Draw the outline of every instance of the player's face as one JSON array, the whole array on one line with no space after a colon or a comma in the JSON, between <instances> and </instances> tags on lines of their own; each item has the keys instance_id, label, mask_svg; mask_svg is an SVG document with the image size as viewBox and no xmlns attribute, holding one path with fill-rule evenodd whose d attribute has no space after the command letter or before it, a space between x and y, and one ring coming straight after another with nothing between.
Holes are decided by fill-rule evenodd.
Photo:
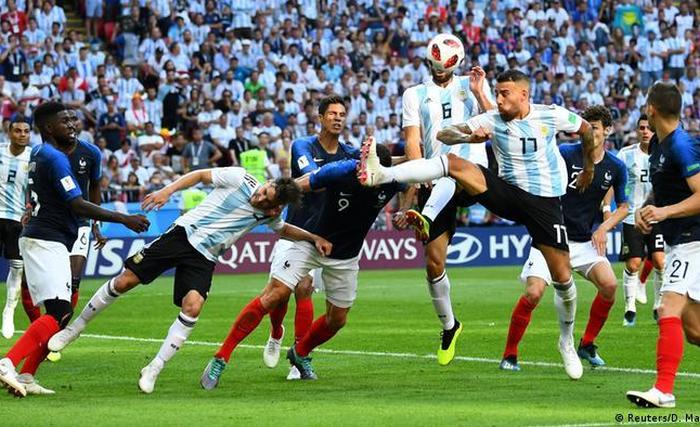
<instances>
[{"instance_id":1,"label":"player's face","mask_svg":"<svg viewBox=\"0 0 700 427\"><path fill-rule=\"evenodd\" d=\"M593 121L589 122L593 131L594 141L596 146L604 146L604 142L608 135L611 128L606 128L600 120L597 121Z\"/></svg>"},{"instance_id":2,"label":"player's face","mask_svg":"<svg viewBox=\"0 0 700 427\"><path fill-rule=\"evenodd\" d=\"M18 146L25 147L29 144L30 134L30 128L29 124L25 123L15 123L11 125L10 134L10 140L12 145L16 145Z\"/></svg>"},{"instance_id":3,"label":"player's face","mask_svg":"<svg viewBox=\"0 0 700 427\"><path fill-rule=\"evenodd\" d=\"M53 120L51 132L55 140L62 145L69 145L73 143L77 135L75 128L75 122L69 110L58 112Z\"/></svg>"},{"instance_id":4,"label":"player's face","mask_svg":"<svg viewBox=\"0 0 700 427\"><path fill-rule=\"evenodd\" d=\"M527 86L521 83L511 82L497 82L495 91L498 110L503 119L507 121L517 117L521 114L524 104L527 104L529 94Z\"/></svg>"},{"instance_id":5,"label":"player's face","mask_svg":"<svg viewBox=\"0 0 700 427\"><path fill-rule=\"evenodd\" d=\"M277 199L276 188L274 184L270 181L268 181L259 188L251 197L251 205L256 208L265 211L267 215L271 215L280 214L281 208Z\"/></svg>"},{"instance_id":6,"label":"player's face","mask_svg":"<svg viewBox=\"0 0 700 427\"><path fill-rule=\"evenodd\" d=\"M339 135L345 127L346 121L346 110L344 104L330 104L323 116L321 116L322 125L323 129L334 135Z\"/></svg>"},{"instance_id":7,"label":"player's face","mask_svg":"<svg viewBox=\"0 0 700 427\"><path fill-rule=\"evenodd\" d=\"M432 66L430 66L431 73L434 83L439 84L437 85L443 84L449 81L453 77L453 72L443 71L445 70L440 70Z\"/></svg>"},{"instance_id":8,"label":"player's face","mask_svg":"<svg viewBox=\"0 0 700 427\"><path fill-rule=\"evenodd\" d=\"M648 144L653 135L650 125L648 120L640 120L636 130L637 134L637 138L639 142L644 144Z\"/></svg>"}]
</instances>

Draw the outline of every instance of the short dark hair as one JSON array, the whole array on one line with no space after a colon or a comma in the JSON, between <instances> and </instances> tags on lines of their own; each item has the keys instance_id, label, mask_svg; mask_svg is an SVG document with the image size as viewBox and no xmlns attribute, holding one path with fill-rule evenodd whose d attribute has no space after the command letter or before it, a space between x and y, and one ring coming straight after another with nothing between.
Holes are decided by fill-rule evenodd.
<instances>
[{"instance_id":1,"label":"short dark hair","mask_svg":"<svg viewBox=\"0 0 700 427\"><path fill-rule=\"evenodd\" d=\"M648 121L648 118L646 114L641 114L636 123L637 127L639 127L641 121Z\"/></svg>"},{"instance_id":2,"label":"short dark hair","mask_svg":"<svg viewBox=\"0 0 700 427\"><path fill-rule=\"evenodd\" d=\"M390 150L385 145L381 144L377 144L376 147L377 154L379 158L381 166L386 167L390 167L392 164L392 158Z\"/></svg>"},{"instance_id":3,"label":"short dark hair","mask_svg":"<svg viewBox=\"0 0 700 427\"><path fill-rule=\"evenodd\" d=\"M275 179L274 184L276 191L276 199L281 205L285 205L289 204L295 206L300 204L302 196L302 189L293 178L286 177Z\"/></svg>"},{"instance_id":4,"label":"short dark hair","mask_svg":"<svg viewBox=\"0 0 700 427\"><path fill-rule=\"evenodd\" d=\"M658 81L649 90L647 98L647 103L653 106L662 116L673 117L679 117L681 112L682 104L681 94L676 84Z\"/></svg>"},{"instance_id":5,"label":"short dark hair","mask_svg":"<svg viewBox=\"0 0 700 427\"><path fill-rule=\"evenodd\" d=\"M497 83L512 82L516 83L521 82L525 83L529 86L530 81L528 76L522 72L516 69L509 69L499 74L496 79Z\"/></svg>"},{"instance_id":6,"label":"short dark hair","mask_svg":"<svg viewBox=\"0 0 700 427\"><path fill-rule=\"evenodd\" d=\"M319 104L319 113L322 117L324 115L330 105L335 104L340 104L346 106L343 100L340 96L336 95L329 95L321 100Z\"/></svg>"},{"instance_id":7,"label":"short dark hair","mask_svg":"<svg viewBox=\"0 0 700 427\"><path fill-rule=\"evenodd\" d=\"M595 105L587 108L581 115L581 117L590 123L591 122L600 121L605 128L613 126L613 118L611 113L607 107L600 105Z\"/></svg>"},{"instance_id":8,"label":"short dark hair","mask_svg":"<svg viewBox=\"0 0 700 427\"><path fill-rule=\"evenodd\" d=\"M53 101L49 101L39 105L34 111L33 114L34 121L36 125L40 132L44 132L46 126L50 118L55 115L62 111L65 111L66 109L65 105L59 102Z\"/></svg>"},{"instance_id":9,"label":"short dark hair","mask_svg":"<svg viewBox=\"0 0 700 427\"><path fill-rule=\"evenodd\" d=\"M13 126L14 125L18 123L23 123L27 124L30 128L31 131L31 124L29 120L27 118L23 117L14 117L16 118L12 119L9 125L8 130L11 130Z\"/></svg>"}]
</instances>

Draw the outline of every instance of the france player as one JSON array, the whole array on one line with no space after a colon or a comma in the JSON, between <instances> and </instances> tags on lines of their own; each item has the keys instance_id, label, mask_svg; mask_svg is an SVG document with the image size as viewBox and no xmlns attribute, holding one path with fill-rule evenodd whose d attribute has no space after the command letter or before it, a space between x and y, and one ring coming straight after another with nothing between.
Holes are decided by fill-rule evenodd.
<instances>
[{"instance_id":1,"label":"france player","mask_svg":"<svg viewBox=\"0 0 700 427\"><path fill-rule=\"evenodd\" d=\"M683 353L683 332L690 344L700 345L700 231L700 142L689 135L682 127L680 120L682 101L680 90L673 83L657 82L650 89L647 97L646 112L651 129L655 134L651 141L649 162L652 185L652 191L644 207L638 210L635 217L637 227L645 234L652 232L653 224L659 223L666 245L666 264L661 291L661 301L658 311L659 338L657 342L656 359L657 376L655 385L648 391L627 391L627 398L640 407L675 408L674 381Z\"/></svg>"},{"instance_id":2,"label":"france player","mask_svg":"<svg viewBox=\"0 0 700 427\"><path fill-rule=\"evenodd\" d=\"M342 98L332 95L322 99L319 104L319 116L321 123L321 130L319 135L303 137L293 141L291 148L291 174L294 179L314 171L324 165L335 161L359 157L359 151L347 144L339 143L339 137L346 124L346 109ZM325 192L313 192L305 194L299 206L289 206L286 222L307 230L313 230L327 201ZM304 276L294 290L296 303L295 322L295 342L301 339L309 329L313 321L312 282L312 275ZM263 360L266 366L273 368L278 364L281 345L284 333L283 321L287 310L287 301L270 312L271 332L263 351ZM271 265L273 270L293 244L290 240L281 239L277 242ZM293 366L287 379L299 379L299 374ZM314 274L315 287L319 288L322 274Z\"/></svg>"},{"instance_id":3,"label":"france player","mask_svg":"<svg viewBox=\"0 0 700 427\"><path fill-rule=\"evenodd\" d=\"M284 257L278 258L272 268L271 278L261 295L255 298L241 311L222 345L205 369L200 380L202 387L209 390L215 388L236 346L256 328L265 315L288 300L296 284L313 269L321 267L326 297L326 313L314 321L306 335L289 350L287 357L299 371L301 379L316 379L309 354L314 348L329 340L345 325L348 313L356 298L360 251L367 233L381 210L403 186L398 184L387 184L370 190L360 186L355 177L358 160L347 160L326 165L310 176L300 180L308 179L310 188L315 190L325 188L326 201L313 232L329 240L334 246L328 257L319 256L309 244L303 243L295 245L284 253ZM386 147L382 146L378 149L384 164L391 165L391 155Z\"/></svg>"},{"instance_id":4,"label":"france player","mask_svg":"<svg viewBox=\"0 0 700 427\"><path fill-rule=\"evenodd\" d=\"M447 146L437 139L438 131L454 123L461 123L482 112L492 109L495 105L484 71L479 67L472 68L470 76L458 76L453 74L464 58L464 49L460 40L451 34L441 34L429 41L425 56L431 72L432 79L406 90L402 97L403 111L403 125L406 135L406 156L409 160L423 157L430 159L450 152L479 165L488 166L486 150L484 145ZM416 229L418 238L425 242L427 285L438 318L442 324L441 343L436 353L439 365L448 365L454 358L456 342L462 330L462 325L454 316L450 296L450 282L445 267L447 249L456 227L456 214L459 206L469 206L475 202L456 188L454 178L444 177L434 182L431 189L422 186L418 197L423 205L421 213L411 209L404 214L402 210L397 213L394 223L400 229L407 223ZM444 66L445 59L450 61L448 43L456 45L457 59L449 68ZM409 203L413 203L412 190L405 199ZM436 49L441 55L433 56Z\"/></svg>"},{"instance_id":5,"label":"france player","mask_svg":"<svg viewBox=\"0 0 700 427\"><path fill-rule=\"evenodd\" d=\"M68 154L72 170L83 197L96 205L101 205L101 194L99 182L102 174L101 169L102 157L101 152L97 146L78 139L76 139L74 146ZM78 236L70 252L71 276L71 303L73 310L77 306L79 294L79 287L84 266L87 259L91 231L90 220L83 218L78 219ZM23 306L31 322L37 319L40 315L40 310L33 303L27 287L26 281L23 281L22 298ZM92 231L96 241L96 249L101 248L106 242L95 220L92 224ZM74 122L74 126L78 129L78 117L74 109L70 109L66 111ZM60 360L60 353L51 352L47 357L51 361Z\"/></svg>"},{"instance_id":6,"label":"france player","mask_svg":"<svg viewBox=\"0 0 700 427\"><path fill-rule=\"evenodd\" d=\"M9 261L9 271L7 279L7 296L2 315L2 334L4 338L10 339L14 333L14 313L18 300L23 269L23 264L19 248L18 242L22 227L21 220L27 199L28 175L29 160L31 151L28 147L31 130L29 124L24 121L12 121L8 127L9 143L0 143L0 192L4 195L0 199L0 247L2 251L2 256Z\"/></svg>"},{"instance_id":7,"label":"france player","mask_svg":"<svg viewBox=\"0 0 700 427\"><path fill-rule=\"evenodd\" d=\"M575 185L584 191L590 184L594 174L593 154L595 142L590 124L574 113L560 107L531 104L529 100L529 77L518 70L508 70L497 76L496 97L498 109L474 117L458 127L449 127L438 134L438 139L448 144L479 143L491 139L499 165L499 177L484 167L450 154L430 159L413 160L391 168L381 167L376 156L376 144L373 137L363 143L358 178L363 185L371 186L394 182L412 183L429 181L449 175L471 196L496 215L525 224L531 236L533 246L540 250L547 263L556 293L565 301L571 300L576 294L570 266L566 228L559 197L565 194L568 184L566 165L557 148L556 135L559 131L578 133L582 138L583 164Z\"/></svg>"},{"instance_id":8,"label":"france player","mask_svg":"<svg viewBox=\"0 0 700 427\"><path fill-rule=\"evenodd\" d=\"M596 352L595 340L603 326L613 305L617 285L614 272L605 254L608 232L626 217L628 210L626 195L627 171L621 160L605 150L605 139L612 129L613 119L608 109L602 106L592 106L585 110L581 116L592 126L595 143L593 158L596 166L592 184L582 193L576 187L576 178L584 168L583 149L581 143L560 145L559 150L566 163L569 180L566 193L562 198L563 213L568 235L571 267L595 285L599 292L591 305L589 320L578 353L581 358L587 360L594 366L601 366L605 363ZM514 308L510 323L506 346L500 368L505 370L520 371L517 359L518 346L530 321L532 311L536 308L551 280L547 264L540 251L533 246L519 278L526 284L525 291ZM555 306L559 319L560 327L559 350L562 356L566 373L573 379L581 378L583 372L581 362L573 346L573 330L576 311L576 296L574 292L567 301L555 293ZM593 226L601 209L601 202L612 187L617 207L614 213L594 230Z\"/></svg>"},{"instance_id":9,"label":"france player","mask_svg":"<svg viewBox=\"0 0 700 427\"><path fill-rule=\"evenodd\" d=\"M618 156L627 166L628 174L627 194L629 203L629 212L623 223L623 241L619 260L626 262L623 277L623 288L625 300L624 326L634 326L636 319L636 301L645 304L647 300L645 285L640 279L639 272L643 258L651 259L654 267L654 299L653 312L656 321L664 268L664 239L659 226L654 224L651 234L645 235L634 226L634 219L637 209L641 208L652 188L649 170L649 143L654 134L651 130L647 116L642 114L637 122L637 135L638 143L624 147L619 151Z\"/></svg>"},{"instance_id":10,"label":"france player","mask_svg":"<svg viewBox=\"0 0 700 427\"><path fill-rule=\"evenodd\" d=\"M37 384L34 377L39 365L45 358L48 352L46 344L50 337L66 326L73 313L70 301L71 279L69 252L77 236L78 218L83 217L112 222L118 222L137 232L145 231L149 225L148 219L140 215L125 215L103 209L84 200L71 169L67 154L74 147L76 132L73 121L63 104L55 102L46 102L34 110L34 120L44 142L32 150L29 168L29 180L33 209L31 217L22 232L19 242L20 251L23 258L30 293L35 305L43 305L47 313L33 322L0 362L0 380L16 395L54 393ZM22 375L16 374L16 367L23 359Z\"/></svg>"},{"instance_id":11,"label":"france player","mask_svg":"<svg viewBox=\"0 0 700 427\"><path fill-rule=\"evenodd\" d=\"M239 239L258 225L265 224L289 240L305 240L321 252L328 252L330 244L320 237L284 222L280 217L283 205L297 203L302 191L292 179L282 178L261 184L241 167L229 167L193 171L144 199L142 206L146 211L162 207L174 193L199 184L211 185L215 188L196 208L179 217L165 233L126 260L123 272L106 282L93 296L75 321L49 341L49 349L59 351L79 337L91 321L123 294L141 284L149 284L167 270L175 268L173 303L182 309L173 323L157 355L141 372L139 387L144 393L152 393L157 378L164 366L182 346L192 331L210 290L212 277L217 259Z\"/></svg>"}]
</instances>

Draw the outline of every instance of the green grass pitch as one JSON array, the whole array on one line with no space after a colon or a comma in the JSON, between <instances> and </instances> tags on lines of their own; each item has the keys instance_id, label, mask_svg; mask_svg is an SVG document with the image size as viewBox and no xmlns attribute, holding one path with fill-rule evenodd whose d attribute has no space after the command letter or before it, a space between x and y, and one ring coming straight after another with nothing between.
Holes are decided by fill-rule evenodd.
<instances>
[{"instance_id":1,"label":"green grass pitch","mask_svg":"<svg viewBox=\"0 0 700 427\"><path fill-rule=\"evenodd\" d=\"M184 425L536 425L615 425L617 416L677 414L682 422L687 414L700 414L700 362L697 349L687 345L676 389L678 408L664 411L637 410L623 397L627 389L647 389L653 384L657 328L651 317L651 305L640 306L636 328L622 328L622 292L597 343L609 367L631 370L591 370L586 364L583 378L575 383L565 376L556 346L558 331L551 289L536 312L520 349L520 361L545 364L523 364L521 373L499 371L497 362L503 350L511 310L523 287L517 282L518 267L451 269L452 297L457 317L466 325L456 352L461 357L446 367L440 367L432 356L439 342L439 327L423 280L424 271L361 271L358 298L344 330L313 355L318 382L286 382L287 365L284 359L276 369L268 369L262 364L261 349L269 332L269 319L236 350L218 388L208 393L198 386L199 376L243 305L261 290L267 275L216 276L210 298L189 341L163 371L152 395L141 395L136 385L140 369L152 359L178 310L171 302L172 279L165 277L122 298L92 323L84 336L65 350L59 363L44 362L37 376L42 384L57 391L56 396L32 396L21 400L0 394L0 426L38 425L167 426ZM582 334L594 292L592 284L578 278L579 297L576 341ZM85 280L82 287L80 308L103 281ZM288 333L284 345L290 345L294 309L292 303L285 323ZM20 306L16 312L17 328L26 329L26 318ZM0 350L3 354L13 342L0 338ZM316 294L316 317L321 310L323 296Z\"/></svg>"}]
</instances>

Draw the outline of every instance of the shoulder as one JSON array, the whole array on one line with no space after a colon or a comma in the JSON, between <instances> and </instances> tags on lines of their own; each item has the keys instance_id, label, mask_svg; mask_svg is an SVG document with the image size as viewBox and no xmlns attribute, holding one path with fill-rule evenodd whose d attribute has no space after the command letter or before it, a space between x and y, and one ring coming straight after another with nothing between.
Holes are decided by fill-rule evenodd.
<instances>
[{"instance_id":1,"label":"shoulder","mask_svg":"<svg viewBox=\"0 0 700 427\"><path fill-rule=\"evenodd\" d=\"M582 153L582 147L581 143L577 142L578 143L571 143L561 144L559 147L560 152L564 155L572 155Z\"/></svg>"},{"instance_id":2,"label":"shoulder","mask_svg":"<svg viewBox=\"0 0 700 427\"><path fill-rule=\"evenodd\" d=\"M618 155L620 157L621 157L634 153L635 150L637 150L639 144L632 144L624 147L619 150Z\"/></svg>"},{"instance_id":3,"label":"shoulder","mask_svg":"<svg viewBox=\"0 0 700 427\"><path fill-rule=\"evenodd\" d=\"M620 170L626 170L626 166L622 159L620 157L619 158L620 154L616 155L610 152L606 152L606 157L612 165Z\"/></svg>"},{"instance_id":4,"label":"shoulder","mask_svg":"<svg viewBox=\"0 0 700 427\"><path fill-rule=\"evenodd\" d=\"M359 157L359 149L358 149L351 145L347 143L340 143L339 146L344 152L352 157Z\"/></svg>"},{"instance_id":5,"label":"shoulder","mask_svg":"<svg viewBox=\"0 0 700 427\"><path fill-rule=\"evenodd\" d=\"M99 148L95 145L91 143L85 141L79 140L79 144L81 144L81 146L85 148L85 150L95 157L100 158L101 158L101 152Z\"/></svg>"}]
</instances>

